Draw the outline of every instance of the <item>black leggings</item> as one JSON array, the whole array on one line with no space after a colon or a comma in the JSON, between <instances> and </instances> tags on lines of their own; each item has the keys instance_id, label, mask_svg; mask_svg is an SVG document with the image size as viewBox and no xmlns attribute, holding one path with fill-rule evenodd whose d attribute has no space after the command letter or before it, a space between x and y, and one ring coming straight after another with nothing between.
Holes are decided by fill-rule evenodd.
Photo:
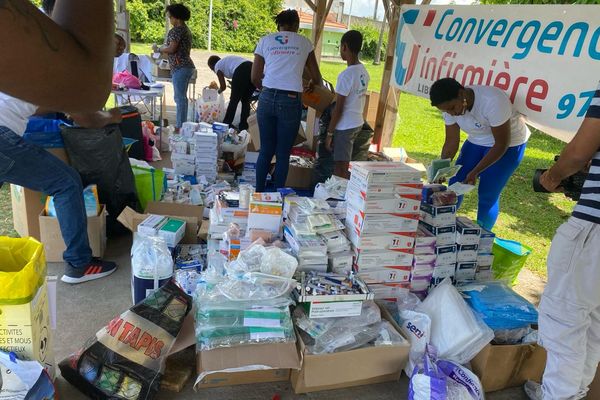
<instances>
[{"instance_id":1,"label":"black leggings","mask_svg":"<svg viewBox=\"0 0 600 400\"><path fill-rule=\"evenodd\" d=\"M223 123L227 124L231 126L236 114L238 104L241 100L242 105L239 130L246 130L248 126L247 120L250 113L250 100L255 88L251 81L252 62L248 61L238 66L234 72L231 85L231 95L230 100Z\"/></svg>"}]
</instances>

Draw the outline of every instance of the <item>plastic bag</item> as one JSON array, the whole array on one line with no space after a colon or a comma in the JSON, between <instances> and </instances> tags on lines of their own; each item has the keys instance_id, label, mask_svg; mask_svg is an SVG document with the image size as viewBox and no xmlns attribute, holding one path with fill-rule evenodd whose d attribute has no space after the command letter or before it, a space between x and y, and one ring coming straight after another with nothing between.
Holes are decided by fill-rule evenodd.
<instances>
[{"instance_id":1,"label":"plastic bag","mask_svg":"<svg viewBox=\"0 0 600 400\"><path fill-rule=\"evenodd\" d=\"M138 78L128 71L124 71L113 74L112 84L124 88L137 89L141 89L141 82Z\"/></svg>"},{"instance_id":2,"label":"plastic bag","mask_svg":"<svg viewBox=\"0 0 600 400\"><path fill-rule=\"evenodd\" d=\"M85 187L83 191L83 195L86 212L87 217L93 217L98 215L101 209L98 194L97 185L90 185ZM46 199L45 210L45 215L52 217L57 217L56 212L54 204L54 197L49 195Z\"/></svg>"},{"instance_id":3,"label":"plastic bag","mask_svg":"<svg viewBox=\"0 0 600 400\"><path fill-rule=\"evenodd\" d=\"M136 304L140 302L153 292L170 280L173 275L173 259L166 243L162 238L156 237L146 237L135 233L131 252L132 288L132 295L133 303Z\"/></svg>"},{"instance_id":4,"label":"plastic bag","mask_svg":"<svg viewBox=\"0 0 600 400\"><path fill-rule=\"evenodd\" d=\"M410 377L414 370L416 364L423 356L430 341L431 335L431 318L426 314L409 310L399 309L399 323L401 330L409 340L411 344L409 359L405 368L406 375Z\"/></svg>"},{"instance_id":5,"label":"plastic bag","mask_svg":"<svg viewBox=\"0 0 600 400\"><path fill-rule=\"evenodd\" d=\"M428 346L415 370L410 380L408 399L411 400L484 400L484 395L483 388L477 376L466 368L456 363L445 360L438 360L434 346Z\"/></svg>"},{"instance_id":6,"label":"plastic bag","mask_svg":"<svg viewBox=\"0 0 600 400\"><path fill-rule=\"evenodd\" d=\"M18 359L14 353L7 353L0 351L0 399L13 400L36 400L38 399L51 400L55 399L56 391L54 385L50 377L40 364L35 361L22 361Z\"/></svg>"},{"instance_id":7,"label":"plastic bag","mask_svg":"<svg viewBox=\"0 0 600 400\"><path fill-rule=\"evenodd\" d=\"M164 192L165 186L165 175L163 171L152 167L148 168L137 166L131 166L135 179L135 185L141 207L144 211L149 201L160 201Z\"/></svg>"},{"instance_id":8,"label":"plastic bag","mask_svg":"<svg viewBox=\"0 0 600 400\"><path fill-rule=\"evenodd\" d=\"M296 286L296 280L276 276L259 273L247 273L236 279L227 279L216 285L217 288L223 296L230 300L239 301L247 301L251 300L258 301L274 299L289 295Z\"/></svg>"},{"instance_id":9,"label":"plastic bag","mask_svg":"<svg viewBox=\"0 0 600 400\"><path fill-rule=\"evenodd\" d=\"M192 300L173 281L169 282L144 300L110 321L107 326L98 331L81 350L62 361L59 366L63 377L91 399L112 400L117 399L136 400L154 399L159 389L161 378L165 368L166 359L172 347L186 317L191 310Z\"/></svg>"},{"instance_id":10,"label":"plastic bag","mask_svg":"<svg viewBox=\"0 0 600 400\"><path fill-rule=\"evenodd\" d=\"M204 302L199 299L196 303L197 310L195 318L196 324L196 336L199 350L209 350L224 347L229 347L253 343L274 343L295 341L294 329L287 304L280 306L276 303L270 304L266 303L262 304L226 301L218 302Z\"/></svg>"},{"instance_id":11,"label":"plastic bag","mask_svg":"<svg viewBox=\"0 0 600 400\"><path fill-rule=\"evenodd\" d=\"M63 127L62 135L72 167L78 171L81 176L84 187L93 184L97 185L100 203L105 204L108 215L107 222L107 229L108 233L128 231L116 219L127 206L133 209L139 209L135 181L127 153L123 146L123 140L119 128L112 125L102 129L91 129Z\"/></svg>"},{"instance_id":12,"label":"plastic bag","mask_svg":"<svg viewBox=\"0 0 600 400\"><path fill-rule=\"evenodd\" d=\"M206 100L202 97L198 98L197 102L198 116L199 122L204 122L209 123L218 122L222 121L224 115L225 109L224 98L222 94L219 94L216 99L210 99Z\"/></svg>"},{"instance_id":13,"label":"plastic bag","mask_svg":"<svg viewBox=\"0 0 600 400\"><path fill-rule=\"evenodd\" d=\"M505 283L497 281L480 282L463 286L459 289L466 301L471 307L483 320L489 327L495 331L500 330L510 330L522 328L527 328L538 321L538 313L535 306L508 287Z\"/></svg>"},{"instance_id":14,"label":"plastic bag","mask_svg":"<svg viewBox=\"0 0 600 400\"><path fill-rule=\"evenodd\" d=\"M381 328L380 322L375 324L363 326L352 326L348 327L334 326L316 339L314 346L306 346L311 354L324 354L347 351L362 347L378 338Z\"/></svg>"},{"instance_id":15,"label":"plastic bag","mask_svg":"<svg viewBox=\"0 0 600 400\"><path fill-rule=\"evenodd\" d=\"M0 260L2 260L0 267L0 305L12 305L25 304L31 302L35 296L39 288L45 283L46 275L46 263L43 245L33 238L16 238L0 237Z\"/></svg>"},{"instance_id":16,"label":"plastic bag","mask_svg":"<svg viewBox=\"0 0 600 400\"><path fill-rule=\"evenodd\" d=\"M440 358L455 361L461 364L467 363L489 343L493 340L494 335L492 330L482 321L477 317L447 277L442 283L432 290L428 296L420 305L416 307L415 311L427 314L431 320L431 342L438 350Z\"/></svg>"},{"instance_id":17,"label":"plastic bag","mask_svg":"<svg viewBox=\"0 0 600 400\"><path fill-rule=\"evenodd\" d=\"M518 276L532 250L531 248L516 241L497 238L494 241L492 252L494 256L492 268L494 275L494 279L507 282L510 286L514 286L516 284Z\"/></svg>"},{"instance_id":18,"label":"plastic bag","mask_svg":"<svg viewBox=\"0 0 600 400\"><path fill-rule=\"evenodd\" d=\"M286 253L279 248L274 246L270 247L265 247L259 244L254 244L247 249L240 252L238 259L231 262L227 267L227 271L235 276L239 276L247 273L256 272L260 272L264 274L288 278L292 278L298 266L298 262L296 258Z\"/></svg>"}]
</instances>

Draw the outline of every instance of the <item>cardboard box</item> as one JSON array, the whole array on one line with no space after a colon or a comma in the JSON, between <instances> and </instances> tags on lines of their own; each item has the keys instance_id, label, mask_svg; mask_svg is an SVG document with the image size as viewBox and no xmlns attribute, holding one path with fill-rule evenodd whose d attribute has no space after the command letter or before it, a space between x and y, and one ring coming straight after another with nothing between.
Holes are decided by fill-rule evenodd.
<instances>
[{"instance_id":1,"label":"cardboard box","mask_svg":"<svg viewBox=\"0 0 600 400\"><path fill-rule=\"evenodd\" d=\"M504 345L496 345L488 344L471 362L472 370L480 379L485 392L491 392L513 387L520 387L529 379L540 383L545 368L546 358L546 352L544 348L536 344ZM593 399L597 398L588 395L588 398Z\"/></svg>"},{"instance_id":2,"label":"cardboard box","mask_svg":"<svg viewBox=\"0 0 600 400\"><path fill-rule=\"evenodd\" d=\"M346 226L358 235L386 232L416 232L419 222L419 214L412 214L408 213L400 214L393 213L377 214L365 213L357 209L353 205L348 205L346 212Z\"/></svg>"},{"instance_id":3,"label":"cardboard box","mask_svg":"<svg viewBox=\"0 0 600 400\"><path fill-rule=\"evenodd\" d=\"M439 227L434 226L421 221L420 226L431 233L436 237L436 246L442 246L455 244L456 236L456 225L439 226Z\"/></svg>"},{"instance_id":4,"label":"cardboard box","mask_svg":"<svg viewBox=\"0 0 600 400\"><path fill-rule=\"evenodd\" d=\"M268 374L264 372L271 370L280 370L299 369L301 365L295 342L284 343L244 345L227 348L220 348L197 352L197 368L198 378L195 384L196 389L203 387L202 382L218 383L218 378L232 374L225 371L251 366L264 366L264 370L257 371L245 376L241 373L233 372L229 382L248 383L252 379L259 379L263 382L281 381L286 372Z\"/></svg>"},{"instance_id":5,"label":"cardboard box","mask_svg":"<svg viewBox=\"0 0 600 400\"><path fill-rule=\"evenodd\" d=\"M202 223L202 219L197 216L173 215L170 213L165 216L175 217L186 222L185 233L183 239L181 240L181 244L196 244L198 241L198 223ZM149 214L141 214L130 208L126 207L117 219L122 224L132 232L137 232L137 226L147 218ZM148 210L152 209L154 214L162 214L158 211L162 209L163 205L173 206L176 204L170 203L164 203L156 208L154 206L150 207L151 201L147 208ZM177 212L181 212L181 208L175 207L170 211ZM197 214L198 210L194 209L193 213ZM202 208L197 206L189 206L191 207Z\"/></svg>"},{"instance_id":6,"label":"cardboard box","mask_svg":"<svg viewBox=\"0 0 600 400\"><path fill-rule=\"evenodd\" d=\"M248 219L248 229L257 229L271 232L275 234L278 234L280 230L282 217L282 203L274 202L257 201L251 200Z\"/></svg>"},{"instance_id":7,"label":"cardboard box","mask_svg":"<svg viewBox=\"0 0 600 400\"><path fill-rule=\"evenodd\" d=\"M457 247L457 262L476 262L478 257L478 244L466 245L462 245L458 244Z\"/></svg>"},{"instance_id":8,"label":"cardboard box","mask_svg":"<svg viewBox=\"0 0 600 400\"><path fill-rule=\"evenodd\" d=\"M438 227L452 225L456 225L456 206L434 206L427 204L421 204L421 209L424 222L432 226Z\"/></svg>"},{"instance_id":9,"label":"cardboard box","mask_svg":"<svg viewBox=\"0 0 600 400\"><path fill-rule=\"evenodd\" d=\"M410 268L399 268L389 267L391 268L369 269L359 269L357 272L357 276L364 280L367 284L382 283L400 283L409 282L411 274Z\"/></svg>"},{"instance_id":10,"label":"cardboard box","mask_svg":"<svg viewBox=\"0 0 600 400\"><path fill-rule=\"evenodd\" d=\"M21 359L39 361L43 367L47 369L51 377L54 377L55 363L51 330L48 288L45 283L38 291L33 300L27 304L15 305L0 305L0 347L3 351L16 353Z\"/></svg>"},{"instance_id":11,"label":"cardboard box","mask_svg":"<svg viewBox=\"0 0 600 400\"><path fill-rule=\"evenodd\" d=\"M457 245L449 245L445 246L436 246L436 266L454 264L457 262Z\"/></svg>"},{"instance_id":12,"label":"cardboard box","mask_svg":"<svg viewBox=\"0 0 600 400\"><path fill-rule=\"evenodd\" d=\"M356 209L366 213L382 214L389 213L418 213L420 208L421 200L421 195L392 195L392 198L384 199L365 200L359 191L347 190L346 200Z\"/></svg>"},{"instance_id":13,"label":"cardboard box","mask_svg":"<svg viewBox=\"0 0 600 400\"><path fill-rule=\"evenodd\" d=\"M291 379L292 387L297 394L379 383L399 380L403 368L406 364L410 347L409 342L396 346L367 347L344 352L316 355L310 354L300 336L298 341L298 348L303 360L301 370L292 370ZM382 317L390 322L399 333L401 331L386 310L382 308Z\"/></svg>"},{"instance_id":14,"label":"cardboard box","mask_svg":"<svg viewBox=\"0 0 600 400\"><path fill-rule=\"evenodd\" d=\"M366 95L365 104L363 112L363 117L366 122L374 129L376 125L377 111L379 103L380 95L378 92L372 91L367 91Z\"/></svg>"},{"instance_id":15,"label":"cardboard box","mask_svg":"<svg viewBox=\"0 0 600 400\"><path fill-rule=\"evenodd\" d=\"M423 183L413 183L385 185L386 184L378 185L369 185L365 183L354 180L355 181L349 181L348 186L348 191L358 192L363 200L369 200L388 199L396 197L394 195L417 195L422 197L422 191Z\"/></svg>"},{"instance_id":16,"label":"cardboard box","mask_svg":"<svg viewBox=\"0 0 600 400\"><path fill-rule=\"evenodd\" d=\"M361 316L363 300L357 300L355 301L340 301L322 302L302 303L302 306L305 307L309 318L316 319L320 318L343 317Z\"/></svg>"},{"instance_id":17,"label":"cardboard box","mask_svg":"<svg viewBox=\"0 0 600 400\"><path fill-rule=\"evenodd\" d=\"M44 208L47 195L40 192L35 191L16 185L11 185L11 198L14 230L22 237L32 237L38 240L41 240L39 222L39 216ZM67 164L69 164L69 158L64 148L50 148L46 150Z\"/></svg>"},{"instance_id":18,"label":"cardboard box","mask_svg":"<svg viewBox=\"0 0 600 400\"><path fill-rule=\"evenodd\" d=\"M252 152L258 152L260 149L260 131L258 125L257 118L256 114L252 114L247 118L248 127L247 131L250 133L251 139L247 149L247 151ZM307 140L305 132L301 123L298 133L293 146L303 143Z\"/></svg>"},{"instance_id":19,"label":"cardboard box","mask_svg":"<svg viewBox=\"0 0 600 400\"><path fill-rule=\"evenodd\" d=\"M365 251L359 252L355 251L355 261L354 261L358 268L376 268L385 267L408 266L412 265L414 254L409 250L382 250L380 251Z\"/></svg>"},{"instance_id":20,"label":"cardboard box","mask_svg":"<svg viewBox=\"0 0 600 400\"><path fill-rule=\"evenodd\" d=\"M479 245L481 232L481 228L474 222L467 218L463 216L456 217L456 243L460 245Z\"/></svg>"},{"instance_id":21,"label":"cardboard box","mask_svg":"<svg viewBox=\"0 0 600 400\"><path fill-rule=\"evenodd\" d=\"M196 383L195 388L199 389L231 386L249 384L277 382L287 382L290 378L290 369L269 369L265 370L258 370L239 372L223 372L211 374L206 376L200 381Z\"/></svg>"},{"instance_id":22,"label":"cardboard box","mask_svg":"<svg viewBox=\"0 0 600 400\"><path fill-rule=\"evenodd\" d=\"M415 236L415 232L390 232L359 236L356 231L347 229L348 238L349 238L359 252L367 250L411 250L414 248Z\"/></svg>"},{"instance_id":23,"label":"cardboard box","mask_svg":"<svg viewBox=\"0 0 600 400\"><path fill-rule=\"evenodd\" d=\"M458 262L456 267L455 278L456 282L460 283L467 282L475 280L476 276L477 268L477 262Z\"/></svg>"},{"instance_id":24,"label":"cardboard box","mask_svg":"<svg viewBox=\"0 0 600 400\"><path fill-rule=\"evenodd\" d=\"M362 189L368 189L370 185L378 186L387 185L413 183L420 184L422 175L426 172L425 167L421 164L412 164L388 162L350 162L350 168L351 176L350 183L356 185Z\"/></svg>"},{"instance_id":25,"label":"cardboard box","mask_svg":"<svg viewBox=\"0 0 600 400\"><path fill-rule=\"evenodd\" d=\"M54 217L46 216L44 210L39 216L39 221L41 241L43 243L47 262L63 262L63 253L66 249L66 245L63 239L60 229L58 219ZM87 218L87 228L89 243L94 257L103 257L106 247L107 236L106 235L106 211L103 205L98 216L90 217Z\"/></svg>"},{"instance_id":26,"label":"cardboard box","mask_svg":"<svg viewBox=\"0 0 600 400\"><path fill-rule=\"evenodd\" d=\"M315 85L314 89L310 92L302 92L302 101L305 106L315 109L321 113L326 110L329 105L333 102L335 98L335 94L327 88L319 85Z\"/></svg>"},{"instance_id":27,"label":"cardboard box","mask_svg":"<svg viewBox=\"0 0 600 400\"><path fill-rule=\"evenodd\" d=\"M290 165L286 182L286 187L289 187L299 189L309 189L313 187L312 181L313 179L313 168L306 168L295 165Z\"/></svg>"}]
</instances>

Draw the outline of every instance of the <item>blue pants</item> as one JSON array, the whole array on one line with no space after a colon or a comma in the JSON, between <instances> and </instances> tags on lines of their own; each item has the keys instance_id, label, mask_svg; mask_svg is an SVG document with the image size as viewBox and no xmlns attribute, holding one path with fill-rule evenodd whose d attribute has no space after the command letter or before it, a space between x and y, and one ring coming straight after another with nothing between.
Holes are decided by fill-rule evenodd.
<instances>
[{"instance_id":1,"label":"blue pants","mask_svg":"<svg viewBox=\"0 0 600 400\"><path fill-rule=\"evenodd\" d=\"M189 83L195 70L194 68L180 68L173 71L172 76L172 81L174 89L174 98L176 105L176 128L181 128L182 124L187 121L188 105L188 101L187 92Z\"/></svg>"},{"instance_id":2,"label":"blue pants","mask_svg":"<svg viewBox=\"0 0 600 400\"><path fill-rule=\"evenodd\" d=\"M499 205L500 195L507 182L522 161L527 143L517 146L509 147L504 155L495 163L482 172L479 177L478 196L478 205L477 222L486 229L491 230L495 224L499 213ZM490 147L476 145L466 140L463 145L456 163L463 166L456 176L450 180L450 184L457 182L462 182L466 177L488 152ZM461 197L459 204L463 201Z\"/></svg>"},{"instance_id":3,"label":"blue pants","mask_svg":"<svg viewBox=\"0 0 600 400\"><path fill-rule=\"evenodd\" d=\"M277 156L274 177L274 184L276 188L284 187L287 180L289 166L290 154L300 126L302 109L301 94L297 93L265 88L260 94L257 112L257 120L260 133L260 150L256 170L256 192L264 192L266 184L266 178L269 171L273 156Z\"/></svg>"},{"instance_id":4,"label":"blue pants","mask_svg":"<svg viewBox=\"0 0 600 400\"><path fill-rule=\"evenodd\" d=\"M5 127L0 127L0 182L6 182L22 186L54 197L54 203L61 232L66 245L66 250L63 254L63 259L75 268L86 266L92 260L92 252L89 245L87 231L87 218L83 195L82 181L78 172L42 148L26 142L19 136Z\"/></svg>"}]
</instances>

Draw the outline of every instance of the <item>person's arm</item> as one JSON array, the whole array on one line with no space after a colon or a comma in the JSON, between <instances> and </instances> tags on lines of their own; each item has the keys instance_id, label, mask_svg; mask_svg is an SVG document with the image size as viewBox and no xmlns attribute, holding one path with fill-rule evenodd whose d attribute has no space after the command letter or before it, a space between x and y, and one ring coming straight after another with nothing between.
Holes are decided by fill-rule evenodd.
<instances>
[{"instance_id":1,"label":"person's arm","mask_svg":"<svg viewBox=\"0 0 600 400\"><path fill-rule=\"evenodd\" d=\"M441 159L454 159L458 151L460 143L460 128L458 124L455 123L451 125L445 125L445 141L441 153Z\"/></svg>"},{"instance_id":2,"label":"person's arm","mask_svg":"<svg viewBox=\"0 0 600 400\"><path fill-rule=\"evenodd\" d=\"M217 71L217 76L219 80L219 86L220 84L219 93L223 93L227 88L225 77L222 71Z\"/></svg>"},{"instance_id":3,"label":"person's arm","mask_svg":"<svg viewBox=\"0 0 600 400\"><path fill-rule=\"evenodd\" d=\"M179 43L180 42L174 39L170 39L168 43L168 44L162 46L158 46L156 50L161 53L164 54L172 54L176 53Z\"/></svg>"},{"instance_id":4,"label":"person's arm","mask_svg":"<svg viewBox=\"0 0 600 400\"><path fill-rule=\"evenodd\" d=\"M466 177L464 183L475 185L477 178L483 171L496 162L505 154L510 144L511 130L511 122L509 118L506 122L499 126L491 128L495 142L488 152Z\"/></svg>"},{"instance_id":5,"label":"person's arm","mask_svg":"<svg viewBox=\"0 0 600 400\"><path fill-rule=\"evenodd\" d=\"M322 86L323 84L322 76L319 67L314 51L311 51L307 59L305 66L307 70L310 77L310 82L308 86L310 89L316 85Z\"/></svg>"},{"instance_id":6,"label":"person's arm","mask_svg":"<svg viewBox=\"0 0 600 400\"><path fill-rule=\"evenodd\" d=\"M558 190L562 180L582 170L593 157L596 152L600 149L600 118L588 118L584 119L574 138L571 141L563 150L558 161L547 171L540 177L540 182L548 191L553 192Z\"/></svg>"},{"instance_id":7,"label":"person's arm","mask_svg":"<svg viewBox=\"0 0 600 400\"><path fill-rule=\"evenodd\" d=\"M265 61L263 57L257 54L255 54L252 68L251 73L251 79L254 86L258 89L262 89L262 80L264 76L264 71Z\"/></svg>"},{"instance_id":8,"label":"person's arm","mask_svg":"<svg viewBox=\"0 0 600 400\"><path fill-rule=\"evenodd\" d=\"M91 113L79 113L71 114L70 116L76 124L80 126L85 128L96 129L102 128L108 125L113 124L118 124L122 122L122 115L121 111L117 107L107 111L98 111Z\"/></svg>"},{"instance_id":9,"label":"person's arm","mask_svg":"<svg viewBox=\"0 0 600 400\"><path fill-rule=\"evenodd\" d=\"M331 146L335 130L342 116L345 103L346 97L339 94L336 97L336 103L332 112L330 121L327 132L327 137L325 142L325 146L327 150L331 152L333 148Z\"/></svg>"},{"instance_id":10,"label":"person's arm","mask_svg":"<svg viewBox=\"0 0 600 400\"><path fill-rule=\"evenodd\" d=\"M113 2L104 0L57 0L53 13L53 20L47 17L28 0L0 0L0 46L5 54L0 59L0 91L28 102L47 108L71 111L92 111L102 108L110 92L112 75L114 19L113 14Z\"/></svg>"}]
</instances>

